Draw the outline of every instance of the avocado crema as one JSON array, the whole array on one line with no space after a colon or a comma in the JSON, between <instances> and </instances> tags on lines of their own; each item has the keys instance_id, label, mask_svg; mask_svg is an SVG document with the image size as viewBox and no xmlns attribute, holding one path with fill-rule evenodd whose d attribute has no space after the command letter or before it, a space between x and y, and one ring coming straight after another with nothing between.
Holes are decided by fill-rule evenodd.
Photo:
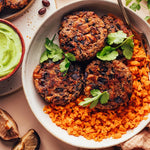
<instances>
[{"instance_id":1,"label":"avocado crema","mask_svg":"<svg viewBox=\"0 0 150 150\"><path fill-rule=\"evenodd\" d=\"M22 47L20 39L17 33L9 26L3 23L0 23L0 78L8 74L13 71L15 67L16 67L20 60L22 52Z\"/></svg>"}]
</instances>

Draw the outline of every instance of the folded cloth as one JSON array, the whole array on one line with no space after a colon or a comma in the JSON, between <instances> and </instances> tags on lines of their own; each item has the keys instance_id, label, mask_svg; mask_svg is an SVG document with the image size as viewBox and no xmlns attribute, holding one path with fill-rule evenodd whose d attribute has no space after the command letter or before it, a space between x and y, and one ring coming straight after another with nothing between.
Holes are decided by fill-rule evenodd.
<instances>
[{"instance_id":1,"label":"folded cloth","mask_svg":"<svg viewBox=\"0 0 150 150\"><path fill-rule=\"evenodd\" d=\"M140 133L136 135L132 138L125 142L120 145L122 149L123 150L150 150L150 122Z\"/></svg>"}]
</instances>

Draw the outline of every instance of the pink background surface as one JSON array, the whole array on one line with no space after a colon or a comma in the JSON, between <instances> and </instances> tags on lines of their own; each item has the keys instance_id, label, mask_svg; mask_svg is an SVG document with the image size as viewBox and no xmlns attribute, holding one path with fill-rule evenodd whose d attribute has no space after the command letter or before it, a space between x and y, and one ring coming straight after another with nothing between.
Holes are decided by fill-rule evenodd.
<instances>
[{"instance_id":1,"label":"pink background surface","mask_svg":"<svg viewBox=\"0 0 150 150\"><path fill-rule=\"evenodd\" d=\"M6 96L0 97L0 107L4 109L8 112L9 112L12 117L16 120L20 132L20 136L23 136L29 129L33 128L37 131L40 136L41 140L41 145L40 150L77 150L78 148L70 146L70 145L64 143L57 139L46 131L37 120L31 111L28 104L26 99L22 87L20 90L16 91L16 92ZM72 2L71 0L56 0L56 7L55 9L55 3L54 5L52 1L52 7L48 9L48 11L44 17L39 17L37 13L38 9L42 6L41 4L41 0L36 0L35 4L30 8L32 14L27 14L31 12L29 11L24 14L26 15L24 15L16 19L16 20L12 22L19 28L23 35L25 40L26 45L26 49L29 45L31 40L34 35L35 32L40 25L39 22L42 23L52 12L66 4ZM10 150L12 146L13 142L7 142L0 140L0 150ZM136 13L143 18L150 13L145 9L143 7L141 10ZM23 24L20 22L24 21L25 23ZM32 18L31 15L33 15L33 19L31 19ZM29 19L29 15L31 18ZM78 0L73 0L76 1Z\"/></svg>"}]
</instances>

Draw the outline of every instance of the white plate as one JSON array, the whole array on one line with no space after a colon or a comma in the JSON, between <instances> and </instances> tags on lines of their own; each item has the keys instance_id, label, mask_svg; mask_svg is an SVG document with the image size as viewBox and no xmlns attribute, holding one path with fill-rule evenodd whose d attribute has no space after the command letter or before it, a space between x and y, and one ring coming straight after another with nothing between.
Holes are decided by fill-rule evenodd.
<instances>
[{"instance_id":1,"label":"white plate","mask_svg":"<svg viewBox=\"0 0 150 150\"><path fill-rule=\"evenodd\" d=\"M23 85L25 94L29 104L34 114L42 125L46 128L48 132L49 132L59 139L65 142L74 146L85 148L104 148L119 144L120 143L125 141L133 136L139 132L147 125L150 120L150 115L148 116L148 120L144 121L141 122L138 127L134 129L129 131L119 139L114 139L110 138L106 139L100 142L96 142L93 140L88 140L81 136L80 137L76 137L71 135L68 135L67 131L64 130L57 126L53 123L52 122L48 115L43 112L43 108L45 104L44 102L37 93L34 87L33 82L32 76L33 72L34 69L39 62L40 57L42 52L44 51L44 45L46 36L47 37L51 38L58 30L62 17L69 12L73 11L74 10L81 10L85 9L90 10L94 10L97 14L101 16L101 15L109 13L112 13L118 16L122 16L119 8L117 4L115 3L103 0L92 0L90 1L84 0L82 1L76 2L63 7L51 15L42 25L37 32L30 46L28 51L25 56L23 64L22 75ZM148 25L139 17L133 12L129 10L128 11L129 15L132 22L135 26L145 32L150 41L150 29Z\"/></svg>"}]
</instances>

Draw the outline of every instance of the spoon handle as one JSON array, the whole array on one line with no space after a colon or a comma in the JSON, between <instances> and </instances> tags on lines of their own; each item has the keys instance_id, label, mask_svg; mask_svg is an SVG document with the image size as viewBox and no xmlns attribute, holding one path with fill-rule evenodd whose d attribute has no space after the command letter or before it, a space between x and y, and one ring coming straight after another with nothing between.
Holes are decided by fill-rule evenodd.
<instances>
[{"instance_id":1,"label":"spoon handle","mask_svg":"<svg viewBox=\"0 0 150 150\"><path fill-rule=\"evenodd\" d=\"M131 25L129 18L127 14L124 6L123 5L122 0L118 0L118 3L120 7L123 14L125 20L128 26L132 26Z\"/></svg>"}]
</instances>

